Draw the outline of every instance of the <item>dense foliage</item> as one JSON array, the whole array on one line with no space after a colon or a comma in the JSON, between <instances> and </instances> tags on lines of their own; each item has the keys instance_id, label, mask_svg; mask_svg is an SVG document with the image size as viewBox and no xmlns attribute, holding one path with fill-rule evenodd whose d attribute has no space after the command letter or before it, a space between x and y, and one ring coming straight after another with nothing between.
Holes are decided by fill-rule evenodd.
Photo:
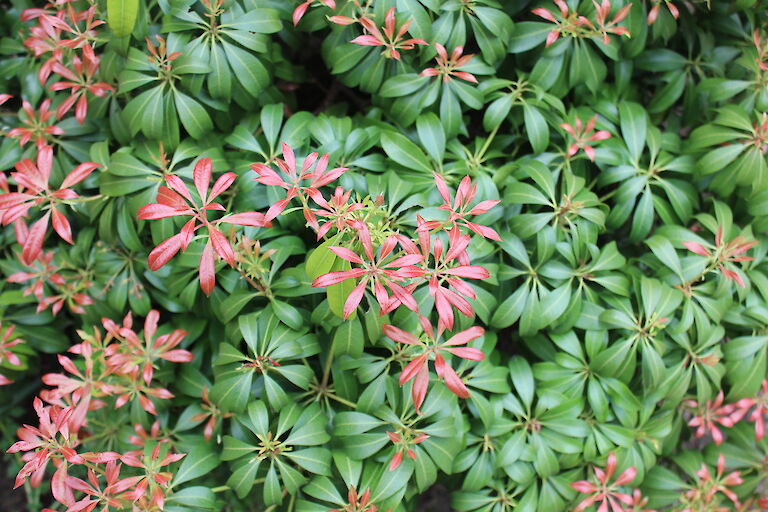
<instances>
[{"instance_id":1,"label":"dense foliage","mask_svg":"<svg viewBox=\"0 0 768 512\"><path fill-rule=\"evenodd\" d=\"M0 7L0 272L0 432L10 477L32 511L414 512L441 489L457 512L562 511L768 511L768 85L768 4L763 0L218 0L12 0Z\"/></svg>"}]
</instances>

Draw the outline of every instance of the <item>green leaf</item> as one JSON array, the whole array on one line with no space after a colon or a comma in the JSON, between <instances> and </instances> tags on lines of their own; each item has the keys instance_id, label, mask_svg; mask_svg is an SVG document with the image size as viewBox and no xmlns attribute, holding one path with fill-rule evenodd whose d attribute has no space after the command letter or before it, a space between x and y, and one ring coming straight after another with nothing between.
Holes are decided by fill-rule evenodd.
<instances>
[{"instance_id":1,"label":"green leaf","mask_svg":"<svg viewBox=\"0 0 768 512\"><path fill-rule=\"evenodd\" d=\"M161 139L166 135L163 131L164 122L176 122L176 120L166 120L164 106L165 99L164 90L162 86L151 89L155 92L150 96L149 100L145 106L142 117L142 124L141 129L146 136L153 139Z\"/></svg>"},{"instance_id":2,"label":"green leaf","mask_svg":"<svg viewBox=\"0 0 768 512\"><path fill-rule=\"evenodd\" d=\"M240 15L234 16L221 24L222 28L241 30L258 33L269 34L279 32L282 28L282 24L278 11L273 9L263 8L257 8Z\"/></svg>"},{"instance_id":3,"label":"green leaf","mask_svg":"<svg viewBox=\"0 0 768 512\"><path fill-rule=\"evenodd\" d=\"M444 157L446 141L445 133L439 118L432 112L419 116L416 121L417 129L421 143L435 162L442 162Z\"/></svg>"},{"instance_id":4,"label":"green leaf","mask_svg":"<svg viewBox=\"0 0 768 512\"><path fill-rule=\"evenodd\" d=\"M208 133L213 127L211 119L204 107L196 101L178 90L174 90L176 108L182 124L187 131L193 138L198 139Z\"/></svg>"},{"instance_id":5,"label":"green leaf","mask_svg":"<svg viewBox=\"0 0 768 512\"><path fill-rule=\"evenodd\" d=\"M508 51L513 54L525 52L542 44L546 41L547 36L552 29L551 23L535 22L521 22L514 25L512 36L509 43Z\"/></svg>"},{"instance_id":6,"label":"green leaf","mask_svg":"<svg viewBox=\"0 0 768 512\"><path fill-rule=\"evenodd\" d=\"M223 447L220 460L227 461L235 460L248 455L258 450L258 448L231 436L223 436Z\"/></svg>"},{"instance_id":7,"label":"green leaf","mask_svg":"<svg viewBox=\"0 0 768 512\"><path fill-rule=\"evenodd\" d=\"M441 86L442 94L439 107L439 114L447 135L452 136L459 132L462 122L462 113L461 106L456 96L446 84L442 83Z\"/></svg>"},{"instance_id":8,"label":"green leaf","mask_svg":"<svg viewBox=\"0 0 768 512\"><path fill-rule=\"evenodd\" d=\"M203 444L195 447L191 452L187 454L178 470L177 470L172 484L175 486L202 476L208 473L218 466L220 462L218 456L213 450L213 446L208 444Z\"/></svg>"},{"instance_id":9,"label":"green leaf","mask_svg":"<svg viewBox=\"0 0 768 512\"><path fill-rule=\"evenodd\" d=\"M235 71L235 75L245 90L251 95L255 97L268 85L270 80L269 74L264 66L256 57L234 45L222 41L223 47L231 68Z\"/></svg>"},{"instance_id":10,"label":"green leaf","mask_svg":"<svg viewBox=\"0 0 768 512\"><path fill-rule=\"evenodd\" d=\"M360 434L384 424L384 422L370 415L358 412L345 411L337 413L333 420L334 426L334 434L338 436L346 436Z\"/></svg>"},{"instance_id":11,"label":"green leaf","mask_svg":"<svg viewBox=\"0 0 768 512\"><path fill-rule=\"evenodd\" d=\"M128 103L123 111L124 120L130 129L133 136L143 128L143 117L150 103L157 101L161 102L163 85L162 84L143 92L134 98ZM162 126L162 108L160 108L160 119L152 121ZM158 101L158 95L160 98Z\"/></svg>"},{"instance_id":12,"label":"green leaf","mask_svg":"<svg viewBox=\"0 0 768 512\"><path fill-rule=\"evenodd\" d=\"M525 431L519 430L511 435L503 445L499 455L499 459L498 463L502 466L507 466L517 461L523 454L525 447Z\"/></svg>"},{"instance_id":13,"label":"green leaf","mask_svg":"<svg viewBox=\"0 0 768 512\"><path fill-rule=\"evenodd\" d=\"M502 329L508 327L517 321L522 313L527 300L529 291L527 286L519 286L515 292L504 300L498 307L491 319L491 325L496 328Z\"/></svg>"},{"instance_id":14,"label":"green leaf","mask_svg":"<svg viewBox=\"0 0 768 512\"><path fill-rule=\"evenodd\" d=\"M338 317L343 318L344 314L344 306L349 296L357 284L355 279L348 279L344 281L327 287L326 290L329 308ZM346 271L352 268L350 262L336 257L331 268L331 272L340 271ZM355 309L348 318L350 320L355 319L357 313Z\"/></svg>"},{"instance_id":15,"label":"green leaf","mask_svg":"<svg viewBox=\"0 0 768 512\"><path fill-rule=\"evenodd\" d=\"M239 498L244 499L253 487L261 461L256 456L246 461L246 459L237 467L227 481L227 485L234 490Z\"/></svg>"},{"instance_id":16,"label":"green leaf","mask_svg":"<svg viewBox=\"0 0 768 512\"><path fill-rule=\"evenodd\" d=\"M307 273L312 280L316 279L321 276L330 272L336 258L335 254L328 249L329 246L333 246L338 244L338 234L328 239L316 249L310 253L306 261L305 269Z\"/></svg>"},{"instance_id":17,"label":"green leaf","mask_svg":"<svg viewBox=\"0 0 768 512\"><path fill-rule=\"evenodd\" d=\"M357 318L350 318L341 324L336 330L333 339L334 354L337 356L344 354L357 358L362 355L364 346L364 335L362 326Z\"/></svg>"},{"instance_id":18,"label":"green leaf","mask_svg":"<svg viewBox=\"0 0 768 512\"><path fill-rule=\"evenodd\" d=\"M325 448L308 448L291 452L286 452L286 456L292 460L302 468L314 474L323 475L330 475L330 464L331 454L329 450Z\"/></svg>"},{"instance_id":19,"label":"green leaf","mask_svg":"<svg viewBox=\"0 0 768 512\"><path fill-rule=\"evenodd\" d=\"M686 73L682 71L678 72L674 72L669 81L661 88L655 94L648 107L648 111L653 114L664 111L677 101L684 91L686 83Z\"/></svg>"},{"instance_id":20,"label":"green leaf","mask_svg":"<svg viewBox=\"0 0 768 512\"><path fill-rule=\"evenodd\" d=\"M737 158L746 148L746 144L738 143L717 148L704 155L698 163L697 166L700 173L705 176L722 170Z\"/></svg>"},{"instance_id":21,"label":"green leaf","mask_svg":"<svg viewBox=\"0 0 768 512\"><path fill-rule=\"evenodd\" d=\"M271 304L276 316L287 326L295 330L300 330L304 323L302 315L296 308L285 302L273 298L271 300Z\"/></svg>"},{"instance_id":22,"label":"green leaf","mask_svg":"<svg viewBox=\"0 0 768 512\"><path fill-rule=\"evenodd\" d=\"M621 122L621 128L622 136L626 145L629 150L630 156L634 162L638 162L644 148L647 129L647 115L642 106L636 103L623 101L619 103L619 111Z\"/></svg>"},{"instance_id":23,"label":"green leaf","mask_svg":"<svg viewBox=\"0 0 768 512\"><path fill-rule=\"evenodd\" d=\"M515 204L523 204L550 205L550 200L535 187L525 182L513 182L508 185L505 195L505 200Z\"/></svg>"},{"instance_id":24,"label":"green leaf","mask_svg":"<svg viewBox=\"0 0 768 512\"><path fill-rule=\"evenodd\" d=\"M302 491L317 499L335 504L341 506L347 505L347 501L341 496L333 482L328 477L318 476L311 480L308 484L303 487Z\"/></svg>"},{"instance_id":25,"label":"green leaf","mask_svg":"<svg viewBox=\"0 0 768 512\"><path fill-rule=\"evenodd\" d=\"M545 118L537 108L526 103L523 103L524 121L527 135L533 149L534 153L541 153L545 151L549 144L549 129Z\"/></svg>"},{"instance_id":26,"label":"green leaf","mask_svg":"<svg viewBox=\"0 0 768 512\"><path fill-rule=\"evenodd\" d=\"M282 104L271 104L264 106L260 114L261 126L264 132L264 134L270 147L276 147L277 140L283 119L283 108Z\"/></svg>"},{"instance_id":27,"label":"green leaf","mask_svg":"<svg viewBox=\"0 0 768 512\"><path fill-rule=\"evenodd\" d=\"M215 510L215 495L209 487L203 486L187 487L174 491L172 495L166 499L166 504L177 504L198 509L201 508Z\"/></svg>"},{"instance_id":28,"label":"green leaf","mask_svg":"<svg viewBox=\"0 0 768 512\"><path fill-rule=\"evenodd\" d=\"M231 96L232 84L232 77L233 73L230 71L225 52L221 45L216 44L212 46L210 54L210 63L212 70L208 77L208 89L212 97L229 101Z\"/></svg>"},{"instance_id":29,"label":"green leaf","mask_svg":"<svg viewBox=\"0 0 768 512\"><path fill-rule=\"evenodd\" d=\"M251 372L243 372L215 382L211 389L210 395L212 400L225 410L238 412L244 410L251 392L251 387L253 375Z\"/></svg>"},{"instance_id":30,"label":"green leaf","mask_svg":"<svg viewBox=\"0 0 768 512\"><path fill-rule=\"evenodd\" d=\"M417 74L398 74L391 77L384 82L379 91L379 95L386 98L405 96L411 94L424 87L428 81L428 77L423 77Z\"/></svg>"},{"instance_id":31,"label":"green leaf","mask_svg":"<svg viewBox=\"0 0 768 512\"><path fill-rule=\"evenodd\" d=\"M393 131L383 131L381 135L381 140L382 146L387 155L393 160L398 163L409 169L419 171L430 177L433 169L423 151L415 144L401 134Z\"/></svg>"},{"instance_id":32,"label":"green leaf","mask_svg":"<svg viewBox=\"0 0 768 512\"><path fill-rule=\"evenodd\" d=\"M274 462L268 469L264 484L263 492L264 504L267 505L272 505L280 503L282 501L282 497L279 480L276 472Z\"/></svg>"},{"instance_id":33,"label":"green leaf","mask_svg":"<svg viewBox=\"0 0 768 512\"><path fill-rule=\"evenodd\" d=\"M681 283L685 281L680 260L674 248L669 240L658 235L656 235L647 240L646 243L657 257L681 279Z\"/></svg>"},{"instance_id":34,"label":"green leaf","mask_svg":"<svg viewBox=\"0 0 768 512\"><path fill-rule=\"evenodd\" d=\"M138 16L139 4L139 0L107 0L107 20L110 28L117 37L124 37L129 36L132 32Z\"/></svg>"},{"instance_id":35,"label":"green leaf","mask_svg":"<svg viewBox=\"0 0 768 512\"><path fill-rule=\"evenodd\" d=\"M647 185L636 207L630 232L630 239L635 242L639 241L648 234L652 226L654 217L654 211L653 194L650 187Z\"/></svg>"}]
</instances>

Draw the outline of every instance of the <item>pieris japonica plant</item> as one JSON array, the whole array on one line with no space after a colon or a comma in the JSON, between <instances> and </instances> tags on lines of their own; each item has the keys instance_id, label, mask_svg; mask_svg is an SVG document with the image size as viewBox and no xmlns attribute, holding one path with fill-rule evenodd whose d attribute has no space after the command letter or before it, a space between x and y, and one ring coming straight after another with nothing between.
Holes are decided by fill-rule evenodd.
<instances>
[{"instance_id":1,"label":"pieris japonica plant","mask_svg":"<svg viewBox=\"0 0 768 512\"><path fill-rule=\"evenodd\" d=\"M768 510L768 4L765 0L55 0L15 0L0 8L0 439L0 510L40 512L754 512Z\"/></svg>"}]
</instances>

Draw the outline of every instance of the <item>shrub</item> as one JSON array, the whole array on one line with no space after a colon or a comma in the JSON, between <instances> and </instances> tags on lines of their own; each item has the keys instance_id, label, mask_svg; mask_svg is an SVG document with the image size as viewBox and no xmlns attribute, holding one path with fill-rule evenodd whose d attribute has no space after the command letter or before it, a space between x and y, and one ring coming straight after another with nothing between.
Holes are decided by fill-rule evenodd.
<instances>
[{"instance_id":1,"label":"shrub","mask_svg":"<svg viewBox=\"0 0 768 512\"><path fill-rule=\"evenodd\" d=\"M9 470L31 511L412 511L449 509L461 512L597 510L601 512L767 510L768 320L767 219L768 209L768 5L764 0L704 1L286 0L64 0L38 5L18 0L0 10L0 170L1 268L5 277L0 294L0 424Z\"/></svg>"}]
</instances>

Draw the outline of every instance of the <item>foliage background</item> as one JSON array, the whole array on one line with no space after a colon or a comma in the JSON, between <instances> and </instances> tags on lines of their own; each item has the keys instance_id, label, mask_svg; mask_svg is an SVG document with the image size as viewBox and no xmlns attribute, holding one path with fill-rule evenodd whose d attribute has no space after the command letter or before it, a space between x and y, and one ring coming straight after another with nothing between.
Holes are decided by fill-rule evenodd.
<instances>
[{"instance_id":1,"label":"foliage background","mask_svg":"<svg viewBox=\"0 0 768 512\"><path fill-rule=\"evenodd\" d=\"M719 488L708 497L694 493L714 484L696 472L704 463L714 476L719 454L742 481L734 486L743 510L758 510L767 475L768 442L753 432L765 413L768 279L766 269L768 54L765 1L634 1L604 5L569 0L566 11L548 2L473 0L384 0L311 4L294 29L296 1L256 0L136 2L136 23L130 24L131 3L77 2L45 6L17 0L0 8L0 90L13 96L0 109L0 168L14 189L12 170L23 158L37 159L36 134L54 147L53 184L86 161L100 166L75 187L83 199L65 204L75 243L68 244L51 231L44 243L62 280L45 281L46 308L9 275L28 271L13 225L2 229L2 323L25 342L9 348L22 362L0 359L1 373L15 382L0 389L0 433L10 447L20 424L36 422L29 406L44 374L59 371L56 358L106 317L117 322L131 311L137 332L150 309L159 309L165 334L180 327L188 332L181 344L195 359L183 365L157 360L154 380L175 398L154 400L162 438L187 458L171 467L176 475L165 510L321 510L343 506L349 486L370 490L379 509L412 510L436 481L449 490L454 510L570 510L585 497L569 484L586 479L615 452L621 472L631 467L638 473L624 491L639 487L653 509L704 510L737 505ZM311 288L312 279L342 266L342 259L310 260L320 244L299 211L286 210L269 228L237 227L225 234L259 240L262 253L236 244L237 264L217 261L216 286L207 298L199 284L200 240L155 272L148 268L149 251L182 228L177 219L138 220L137 211L154 201L167 173L191 182L195 163L208 156L216 176L232 170L238 178L221 199L229 212L266 211L283 196L255 181L251 163L275 164L284 141L302 158L312 152L330 153L330 167L349 168L337 181L363 204L377 242L393 231L416 237L417 216L440 219L436 172L455 190L464 175L477 184L477 200L499 200L501 204L476 220L500 233L501 243L475 235L468 251L472 262L489 270L490 278L472 282L471 317L456 313L456 331L482 325L486 334L470 344L486 354L481 362L453 358L452 364L470 391L468 400L453 395L433 374L422 416L413 411L409 388L397 380L412 353L382 334L383 323L418 333L418 318L404 307L381 319L372 295L351 320L337 315L350 289ZM80 123L74 112L30 122L21 101L37 109L49 98L52 113L70 94L51 89L58 75L38 77L53 52L35 49L37 17L21 19L25 8L84 11L92 5L95 20L110 20L88 33L78 21L75 48L64 48L60 61L70 65L86 41L101 59L95 80L108 84L101 97L88 91L86 119ZM304 429L316 459L254 468L241 456L260 434L258 419ZM134 399L121 409L92 411L87 422L106 435L84 441L89 451L127 451L134 424L149 429L155 419ZM381 27L390 8L395 8L398 27L410 19L407 36L428 42L399 48L399 60L388 49L349 42L364 34L362 25L327 16L366 16ZM419 76L438 57L436 43L474 55L460 70L477 78ZM431 436L393 472L388 464L397 451L385 432L423 432ZM50 486L23 486L31 511L51 505ZM433 298L424 287L415 294L423 315L433 311ZM242 369L257 356L273 357L267 372ZM9 477L22 466L19 456L6 455ZM217 418L211 443L203 437L210 416ZM595 132L581 130L596 115ZM712 419L700 430L695 417ZM19 144L27 128L33 141ZM41 218L33 207L26 222Z\"/></svg>"}]
</instances>

